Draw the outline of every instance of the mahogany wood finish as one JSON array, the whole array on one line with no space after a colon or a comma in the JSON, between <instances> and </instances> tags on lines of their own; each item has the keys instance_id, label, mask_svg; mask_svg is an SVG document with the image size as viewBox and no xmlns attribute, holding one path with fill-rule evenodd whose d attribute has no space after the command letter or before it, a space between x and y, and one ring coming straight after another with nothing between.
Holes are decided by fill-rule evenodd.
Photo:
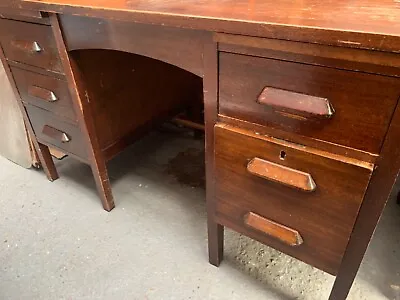
<instances>
[{"instance_id":1,"label":"mahogany wood finish","mask_svg":"<svg viewBox=\"0 0 400 300\"><path fill-rule=\"evenodd\" d=\"M26 9L7 7L1 7L0 16L0 18L17 20L19 21L23 21L40 24L49 25L49 21L46 13L43 13L39 11L25 10Z\"/></svg>"},{"instance_id":2,"label":"mahogany wood finish","mask_svg":"<svg viewBox=\"0 0 400 300\"><path fill-rule=\"evenodd\" d=\"M386 132L395 106L400 95L400 80L394 78L309 65L228 53L221 53L219 57L220 66L219 89L219 110L220 114L282 130L296 133L316 139L338 144L372 153L379 153ZM286 113L275 106L267 106L257 100L263 97L263 90L266 86L320 98L327 98L336 112L331 118L316 118L310 114L307 118L293 111L306 110L307 102L303 100L299 104L292 94L285 93L285 103L292 103ZM284 105L282 100L279 105Z\"/></svg>"},{"instance_id":3,"label":"mahogany wood finish","mask_svg":"<svg viewBox=\"0 0 400 300\"><path fill-rule=\"evenodd\" d=\"M260 136L231 126L218 124L215 128L216 186L216 218L223 224L274 247L332 274L337 272L372 172L372 167L353 161L348 161L344 158L340 161L335 157L325 157L306 147L301 149L295 145ZM298 231L305 241L300 247L291 248L244 226L242 217L250 212L256 213L263 217ZM307 181L311 175L313 179L309 193L292 185L299 185L292 173L300 171ZM248 164L254 164L254 156L263 164L256 169L252 166L252 173L248 172ZM289 173L286 177L281 176L282 169ZM265 173L269 173L267 181ZM286 153L282 159L282 152ZM274 167L265 166L266 163Z\"/></svg>"},{"instance_id":4,"label":"mahogany wood finish","mask_svg":"<svg viewBox=\"0 0 400 300\"><path fill-rule=\"evenodd\" d=\"M72 102L67 83L65 80L61 80L51 76L42 75L35 72L28 71L20 68L12 67L13 76L17 84L18 90L23 102L37 106L52 112L57 115L64 117L76 122L76 116L72 106Z\"/></svg>"},{"instance_id":5,"label":"mahogany wood finish","mask_svg":"<svg viewBox=\"0 0 400 300\"><path fill-rule=\"evenodd\" d=\"M265 87L257 99L258 103L274 108L277 111L288 112L300 116L314 118L329 118L333 117L335 111L330 101L326 98L317 97L269 87Z\"/></svg>"},{"instance_id":6,"label":"mahogany wood finish","mask_svg":"<svg viewBox=\"0 0 400 300\"><path fill-rule=\"evenodd\" d=\"M219 33L214 35L214 39L218 44L219 51L234 53L277 59L286 61L299 62L316 65L349 70L366 71L364 72L400 77L400 59L397 53L373 51L368 50L317 44L305 43L284 40L227 34Z\"/></svg>"},{"instance_id":7,"label":"mahogany wood finish","mask_svg":"<svg viewBox=\"0 0 400 300\"><path fill-rule=\"evenodd\" d=\"M42 144L38 142L34 133L33 129L26 111L21 101L17 101L25 121L25 125L35 150L40 160L40 163L43 168L48 180L53 181L59 177L50 153L48 146ZM21 100L20 99L16 84L12 75L10 67L7 63L7 60L4 54L3 48L0 42L0 58L4 67L7 77L8 77L17 99Z\"/></svg>"},{"instance_id":8,"label":"mahogany wood finish","mask_svg":"<svg viewBox=\"0 0 400 300\"><path fill-rule=\"evenodd\" d=\"M63 72L52 32L50 26L27 23L11 20L0 19L0 39L6 58L10 60L23 63L29 65L40 67L44 69L61 73Z\"/></svg>"},{"instance_id":9,"label":"mahogany wood finish","mask_svg":"<svg viewBox=\"0 0 400 300\"><path fill-rule=\"evenodd\" d=\"M314 191L317 187L311 175L307 173L297 170L290 168L255 157L247 164L247 171L252 174L270 181L277 182L281 184L301 190L306 192L310 192ZM286 151L281 151L280 155L280 159L283 160L286 158Z\"/></svg>"},{"instance_id":10,"label":"mahogany wood finish","mask_svg":"<svg viewBox=\"0 0 400 300\"><path fill-rule=\"evenodd\" d=\"M114 200L112 193L106 165L106 161L101 150L96 133L90 102L84 80L75 60L67 52L63 38L57 15L50 15L50 21L55 39L67 80L73 102L74 108L78 118L78 125L81 131L85 145L87 155L94 177L97 189L102 202L103 207L106 211L110 211L115 207Z\"/></svg>"},{"instance_id":11,"label":"mahogany wood finish","mask_svg":"<svg viewBox=\"0 0 400 300\"><path fill-rule=\"evenodd\" d=\"M48 90L44 88L33 85L32 85L28 87L28 93L30 96L38 98L44 101L50 102L54 102L58 100L58 99L54 92L50 90Z\"/></svg>"},{"instance_id":12,"label":"mahogany wood finish","mask_svg":"<svg viewBox=\"0 0 400 300\"><path fill-rule=\"evenodd\" d=\"M42 134L57 141L58 142L64 143L68 143L71 141L71 137L66 133L65 132L54 128L48 125L44 125L42 130Z\"/></svg>"},{"instance_id":13,"label":"mahogany wood finish","mask_svg":"<svg viewBox=\"0 0 400 300\"><path fill-rule=\"evenodd\" d=\"M66 46L69 51L81 49L109 49L138 54L166 62L179 67L199 76L203 76L202 48L207 35L206 33L201 31L174 28L163 26L164 27L142 24L136 24L111 20L99 19L68 15L60 15L60 24L63 29ZM86 38L89 31L91 34L90 39ZM140 39L140 43L136 42Z\"/></svg>"},{"instance_id":14,"label":"mahogany wood finish","mask_svg":"<svg viewBox=\"0 0 400 300\"><path fill-rule=\"evenodd\" d=\"M218 78L218 62L217 45L211 40L204 44L204 69L208 71L203 80L204 90L204 104L205 126L205 151L206 173L207 224L208 236L208 242L209 262L218 267L223 258L224 241L224 227L215 220L216 207L215 196L215 159L214 152L215 148L214 139L214 126L217 120Z\"/></svg>"},{"instance_id":15,"label":"mahogany wood finish","mask_svg":"<svg viewBox=\"0 0 400 300\"><path fill-rule=\"evenodd\" d=\"M98 50L80 50L71 52L71 56L75 61L83 77L87 94L90 102L96 133L101 150L106 153L106 161L126 147L124 137L132 135L137 136L138 131L144 133L161 122L177 114L192 102L202 100L202 83L201 78L168 64L141 56L116 51ZM110 147L116 147L116 150L110 149ZM120 146L116 145L122 142Z\"/></svg>"},{"instance_id":16,"label":"mahogany wood finish","mask_svg":"<svg viewBox=\"0 0 400 300\"><path fill-rule=\"evenodd\" d=\"M86 129L91 147L92 167L104 208L109 211L114 205L105 162L117 154L133 141L158 124L177 113L190 101L200 101L199 92L202 88L201 80L197 76L188 74L182 70L164 63L129 54L125 54L115 51L84 50L71 52L67 58L73 66L69 75L80 79L70 79L80 84L72 88L71 92L79 95L79 108L83 113L84 119L80 126ZM64 47L63 37L56 34L59 49ZM82 110L85 105L87 109Z\"/></svg>"},{"instance_id":17,"label":"mahogany wood finish","mask_svg":"<svg viewBox=\"0 0 400 300\"><path fill-rule=\"evenodd\" d=\"M289 245L290 246L298 246L302 244L303 240L301 236L298 231L292 229L272 221L262 217L257 214L251 212L246 214L244 218L244 223L251 228L262 232L280 240L280 241Z\"/></svg>"},{"instance_id":18,"label":"mahogany wood finish","mask_svg":"<svg viewBox=\"0 0 400 300\"><path fill-rule=\"evenodd\" d=\"M16 20L40 24L45 24L49 25L49 21L47 13L37 10L25 9L25 3L20 0L2 0L0 3L0 18L8 19L12 19Z\"/></svg>"},{"instance_id":19,"label":"mahogany wood finish","mask_svg":"<svg viewBox=\"0 0 400 300\"><path fill-rule=\"evenodd\" d=\"M60 118L48 111L30 105L26 105L26 109L30 118L37 139L44 144L54 146L68 153L74 154L80 157L84 160L87 160L86 149L82 135L78 127L74 124ZM68 141L64 140L68 138ZM64 134L66 138L63 137Z\"/></svg>"},{"instance_id":20,"label":"mahogany wood finish","mask_svg":"<svg viewBox=\"0 0 400 300\"><path fill-rule=\"evenodd\" d=\"M37 10L109 19L116 19L125 21L196 29L253 36L331 45L347 47L399 52L400 44L398 37L400 31L398 3L391 0L360 0L350 3L346 0L328 0L323 2L316 0L300 1L248 0L203 1L193 0L184 1L178 0L170 0L159 2L136 0L97 0L94 5L93 0L25 0L24 4L26 8Z\"/></svg>"},{"instance_id":21,"label":"mahogany wood finish","mask_svg":"<svg viewBox=\"0 0 400 300\"><path fill-rule=\"evenodd\" d=\"M330 300L344 300L347 295L400 168L399 126L400 66L400 14L397 3L389 0L332 1L280 1L260 0L195 1L83 0L4 0L0 5L0 30L1 58L13 71L13 77L27 109L19 102L31 134L31 122L41 143L34 142L48 178L55 178L57 174L46 145L52 145L91 165L104 209L111 210L114 204L105 162L151 128L185 108L199 121L199 104L204 101L209 261L217 266L222 262L224 225L232 228L337 276Z\"/></svg>"},{"instance_id":22,"label":"mahogany wood finish","mask_svg":"<svg viewBox=\"0 0 400 300\"><path fill-rule=\"evenodd\" d=\"M218 120L222 123L242 128L256 133L259 135L273 136L274 138L282 140L290 141L299 145L306 145L325 152L337 154L350 159L354 159L374 164L377 159L379 155L361 151L351 148L342 146L337 144L329 143L319 140L304 136L299 135L295 135L289 132L283 130L267 127L261 125L230 117L219 115Z\"/></svg>"},{"instance_id":23,"label":"mahogany wood finish","mask_svg":"<svg viewBox=\"0 0 400 300\"><path fill-rule=\"evenodd\" d=\"M356 275L364 254L368 246L378 222L398 176L400 167L400 147L398 147L398 142L400 138L400 105L398 104L392 119L391 125L385 139L380 156L377 162L377 167L374 172L369 185L355 225L353 230L341 265L330 296L329 300L346 299L349 290Z\"/></svg>"}]
</instances>

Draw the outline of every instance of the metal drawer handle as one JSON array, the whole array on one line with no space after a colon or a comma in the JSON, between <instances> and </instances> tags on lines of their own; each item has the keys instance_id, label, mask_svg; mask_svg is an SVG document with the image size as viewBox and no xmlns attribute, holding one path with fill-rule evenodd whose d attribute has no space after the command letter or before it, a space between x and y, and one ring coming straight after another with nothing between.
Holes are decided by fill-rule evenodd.
<instances>
[{"instance_id":1,"label":"metal drawer handle","mask_svg":"<svg viewBox=\"0 0 400 300\"><path fill-rule=\"evenodd\" d=\"M313 192L316 188L316 184L310 174L281 165L258 158L254 158L247 164L247 171L252 174L259 177L275 182L283 184L287 186L296 188L308 192Z\"/></svg>"},{"instance_id":2,"label":"metal drawer handle","mask_svg":"<svg viewBox=\"0 0 400 300\"><path fill-rule=\"evenodd\" d=\"M258 103L272 107L279 111L291 113L305 117L322 118L330 118L334 115L335 111L330 101L326 98L317 97L280 89L269 87L265 87L259 96L257 100Z\"/></svg>"},{"instance_id":3,"label":"metal drawer handle","mask_svg":"<svg viewBox=\"0 0 400 300\"><path fill-rule=\"evenodd\" d=\"M58 99L54 92L37 86L29 86L28 90L28 94L33 97L41 99L45 101L52 102L54 102L58 100Z\"/></svg>"},{"instance_id":4,"label":"metal drawer handle","mask_svg":"<svg viewBox=\"0 0 400 300\"><path fill-rule=\"evenodd\" d=\"M275 238L284 243L290 246L298 246L303 244L303 240L299 232L293 229L280 224L265 218L255 213L251 212L244 216L244 223L249 227L256 230Z\"/></svg>"},{"instance_id":5,"label":"metal drawer handle","mask_svg":"<svg viewBox=\"0 0 400 300\"><path fill-rule=\"evenodd\" d=\"M33 47L32 48L34 52L42 52L43 50L40 46L38 42L34 41L33 43Z\"/></svg>"},{"instance_id":6,"label":"metal drawer handle","mask_svg":"<svg viewBox=\"0 0 400 300\"><path fill-rule=\"evenodd\" d=\"M43 49L37 41L32 41L34 42L28 41L15 41L15 40L10 43L15 47L27 52L38 53L42 52L43 50Z\"/></svg>"},{"instance_id":7,"label":"metal drawer handle","mask_svg":"<svg viewBox=\"0 0 400 300\"><path fill-rule=\"evenodd\" d=\"M51 138L59 141L63 143L67 143L71 141L70 137L64 132L47 125L45 125L42 130L42 133L47 136Z\"/></svg>"}]
</instances>

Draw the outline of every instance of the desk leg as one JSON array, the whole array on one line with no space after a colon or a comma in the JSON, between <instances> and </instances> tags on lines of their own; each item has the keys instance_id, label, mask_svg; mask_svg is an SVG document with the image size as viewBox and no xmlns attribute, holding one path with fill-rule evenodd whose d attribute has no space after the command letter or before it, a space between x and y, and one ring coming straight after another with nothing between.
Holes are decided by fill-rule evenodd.
<instances>
[{"instance_id":1,"label":"desk leg","mask_svg":"<svg viewBox=\"0 0 400 300\"><path fill-rule=\"evenodd\" d=\"M205 73L203 81L204 99L205 138L206 172L206 196L207 206L208 228L208 240L209 262L218 267L223 258L224 227L215 221L215 175L214 152L214 129L217 119L218 75L218 56L217 45L210 36L210 40L205 42L204 51L204 69Z\"/></svg>"},{"instance_id":2,"label":"desk leg","mask_svg":"<svg viewBox=\"0 0 400 300\"><path fill-rule=\"evenodd\" d=\"M89 161L94 177L99 195L101 199L103 207L106 211L110 211L115 207L106 165L106 162L97 138L96 130L89 99L82 75L76 63L68 53L64 42L61 28L56 14L50 14L50 19L58 50L65 73L73 102L75 112L78 118L78 124L81 131L85 138L86 149L87 149Z\"/></svg>"},{"instance_id":3,"label":"desk leg","mask_svg":"<svg viewBox=\"0 0 400 300\"><path fill-rule=\"evenodd\" d=\"M208 242L209 260L210 264L211 264L218 267L220 264L223 258L224 240L224 227L221 225L214 222L213 217L208 216Z\"/></svg>"},{"instance_id":4,"label":"desk leg","mask_svg":"<svg viewBox=\"0 0 400 300\"><path fill-rule=\"evenodd\" d=\"M92 170L99 196L100 196L104 210L111 211L115 206L110 183L106 165L104 161L100 162L96 161L91 164Z\"/></svg>"},{"instance_id":5,"label":"desk leg","mask_svg":"<svg viewBox=\"0 0 400 300\"><path fill-rule=\"evenodd\" d=\"M394 185L400 169L400 147L397 146L400 139L400 105L398 105L395 112L378 159L369 185L362 204L354 227L333 287L329 300L342 300L346 299L373 234Z\"/></svg>"}]
</instances>

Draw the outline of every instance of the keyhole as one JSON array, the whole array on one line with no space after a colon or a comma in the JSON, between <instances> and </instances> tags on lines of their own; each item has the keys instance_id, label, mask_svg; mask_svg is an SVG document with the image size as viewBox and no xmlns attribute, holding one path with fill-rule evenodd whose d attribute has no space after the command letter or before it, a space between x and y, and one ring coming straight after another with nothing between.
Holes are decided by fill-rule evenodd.
<instances>
[{"instance_id":1,"label":"keyhole","mask_svg":"<svg viewBox=\"0 0 400 300\"><path fill-rule=\"evenodd\" d=\"M282 161L283 160L286 158L286 152L282 150L281 152L280 150L280 154L279 157Z\"/></svg>"}]
</instances>

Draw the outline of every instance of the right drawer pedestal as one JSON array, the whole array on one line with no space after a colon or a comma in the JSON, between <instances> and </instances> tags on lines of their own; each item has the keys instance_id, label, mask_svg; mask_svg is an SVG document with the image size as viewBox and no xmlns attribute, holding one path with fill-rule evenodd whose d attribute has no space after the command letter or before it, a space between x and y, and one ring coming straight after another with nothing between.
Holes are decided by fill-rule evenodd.
<instances>
[{"instance_id":1,"label":"right drawer pedestal","mask_svg":"<svg viewBox=\"0 0 400 300\"><path fill-rule=\"evenodd\" d=\"M268 137L264 137L232 126L217 124L215 128L216 202L216 218L219 223L276 248L332 274L336 274L345 250L373 169L371 164L349 159Z\"/></svg>"}]
</instances>

